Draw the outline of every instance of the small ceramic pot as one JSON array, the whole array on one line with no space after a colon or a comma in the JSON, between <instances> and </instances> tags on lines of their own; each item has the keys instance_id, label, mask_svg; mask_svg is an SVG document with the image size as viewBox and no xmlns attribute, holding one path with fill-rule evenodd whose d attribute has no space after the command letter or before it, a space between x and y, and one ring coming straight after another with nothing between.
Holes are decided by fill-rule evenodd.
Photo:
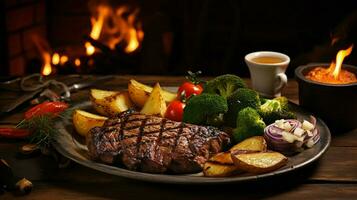
<instances>
[{"instance_id":1,"label":"small ceramic pot","mask_svg":"<svg viewBox=\"0 0 357 200\"><path fill-rule=\"evenodd\" d=\"M345 84L334 84L315 82L304 77L311 70L316 67L329 67L329 64L325 63L313 63L298 67L295 71L295 77L299 86L299 104L316 115L324 120L332 131L333 132L345 132L357 128L357 83ZM344 64L342 68L354 73L357 75L357 67Z\"/></svg>"}]
</instances>

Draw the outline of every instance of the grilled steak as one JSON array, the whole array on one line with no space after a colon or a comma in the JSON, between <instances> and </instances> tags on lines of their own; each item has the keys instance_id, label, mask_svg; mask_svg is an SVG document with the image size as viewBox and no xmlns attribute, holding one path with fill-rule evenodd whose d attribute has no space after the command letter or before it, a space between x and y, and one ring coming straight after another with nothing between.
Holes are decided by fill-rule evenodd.
<instances>
[{"instance_id":1,"label":"grilled steak","mask_svg":"<svg viewBox=\"0 0 357 200\"><path fill-rule=\"evenodd\" d=\"M194 125L178 122L155 116L145 115L133 112L123 112L114 118L108 119L102 127L96 127L91 130L87 137L87 144L91 158L109 164L123 164L127 169L153 173L192 173L201 171L203 165L209 157L223 150L224 146L230 142L229 136L225 133L215 128Z\"/></svg>"}]
</instances>

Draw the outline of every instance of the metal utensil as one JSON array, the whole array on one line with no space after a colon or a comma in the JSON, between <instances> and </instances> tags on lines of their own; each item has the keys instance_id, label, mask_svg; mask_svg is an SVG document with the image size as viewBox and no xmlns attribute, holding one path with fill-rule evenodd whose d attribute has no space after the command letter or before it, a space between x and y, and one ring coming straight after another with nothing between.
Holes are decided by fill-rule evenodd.
<instances>
[{"instance_id":1,"label":"metal utensil","mask_svg":"<svg viewBox=\"0 0 357 200\"><path fill-rule=\"evenodd\" d=\"M40 83L42 87L32 87L36 89L34 90L30 91L24 83L26 92L19 98L12 103L4 107L0 110L0 113L6 113L10 112L19 106L33 98L32 103L33 102L38 103L44 102L42 101L48 100L48 96L45 95L49 93L43 92L46 90L50 90L46 88L48 87L47 86L52 83L53 84L62 86L63 90L59 96L57 100L69 100L70 98L71 93L69 92L74 92L87 87L97 84L97 83L107 81L114 78L114 76L110 75L108 76L104 76L96 78L98 79L88 81L88 80L83 81L78 83L75 83L69 86L68 86L61 82L54 80L47 84L48 81L44 83ZM25 77L24 79L19 79L15 81L21 81L22 84L25 80L29 79L29 77ZM37 98L33 99L38 94L40 94L41 95ZM35 75L29 75L33 77Z\"/></svg>"},{"instance_id":2,"label":"metal utensil","mask_svg":"<svg viewBox=\"0 0 357 200\"><path fill-rule=\"evenodd\" d=\"M37 90L29 92L27 92L17 99L11 103L2 108L0 112L5 113L11 112L13 110L25 102L28 101L33 98L43 90L41 89L37 89Z\"/></svg>"},{"instance_id":3,"label":"metal utensil","mask_svg":"<svg viewBox=\"0 0 357 200\"><path fill-rule=\"evenodd\" d=\"M74 84L68 87L68 88L71 92L80 90L81 89L94 85L100 82L104 82L110 80L114 78L114 76L110 75L106 76L103 76L99 77L94 80L90 81L85 81L77 83Z\"/></svg>"},{"instance_id":4,"label":"metal utensil","mask_svg":"<svg viewBox=\"0 0 357 200\"><path fill-rule=\"evenodd\" d=\"M77 91L81 89L83 89L94 85L100 82L104 82L110 80L114 78L114 76L110 75L106 76L99 77L94 80L89 80L91 81L86 80L78 83L75 83L68 87L69 92L76 92ZM60 100L69 100L70 96L70 93L69 94L69 95L65 93L60 96ZM39 99L39 102L41 102L41 99Z\"/></svg>"}]
</instances>

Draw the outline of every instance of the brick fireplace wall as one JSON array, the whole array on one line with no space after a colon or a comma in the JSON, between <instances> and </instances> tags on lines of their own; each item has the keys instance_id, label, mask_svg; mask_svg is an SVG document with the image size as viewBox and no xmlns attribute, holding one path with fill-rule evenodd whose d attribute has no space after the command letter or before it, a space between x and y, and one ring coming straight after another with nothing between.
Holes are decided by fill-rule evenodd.
<instances>
[{"instance_id":1,"label":"brick fireplace wall","mask_svg":"<svg viewBox=\"0 0 357 200\"><path fill-rule=\"evenodd\" d=\"M248 69L244 63L244 55L250 52L260 50L271 50L284 52L290 56L292 61L288 70L288 74L293 75L294 67L311 62L329 62L343 46L339 46L334 49L330 46L330 38L336 32L343 32L347 39L340 39L349 44L357 44L357 4L355 0L345 0L343 4L336 6L325 3L304 0L291 2L282 0L261 2L248 0L230 1L194 0L90 0L95 1L108 1L129 3L136 2L141 9L139 18L142 22L145 35L140 55L133 60L140 61L136 68L127 73L156 74L161 73L173 75L180 74L185 74L187 70L204 70L206 75L215 75L225 73L233 73L245 76L249 76ZM76 47L83 51L84 36L88 36L91 27L90 23L89 0L1 0L0 5L0 68L0 75L22 75L26 73L39 72L42 60L33 43L31 36L35 34L47 41L51 47L53 52L68 52L76 55ZM353 53L345 61L355 65L357 61L357 54ZM119 69L120 63L109 65L110 70ZM163 48L163 43L168 44L168 48ZM163 49L169 49L167 54ZM109 71L105 69L102 73ZM73 73L72 71L62 73Z\"/></svg>"},{"instance_id":2,"label":"brick fireplace wall","mask_svg":"<svg viewBox=\"0 0 357 200\"><path fill-rule=\"evenodd\" d=\"M35 35L46 38L46 0L7 0L2 2L2 7L4 8L3 17L6 27L3 32L5 40L5 47L4 51L7 51L7 66L2 66L2 73L6 73L9 75L22 75L26 73L26 62L39 56L32 40L32 36Z\"/></svg>"}]
</instances>

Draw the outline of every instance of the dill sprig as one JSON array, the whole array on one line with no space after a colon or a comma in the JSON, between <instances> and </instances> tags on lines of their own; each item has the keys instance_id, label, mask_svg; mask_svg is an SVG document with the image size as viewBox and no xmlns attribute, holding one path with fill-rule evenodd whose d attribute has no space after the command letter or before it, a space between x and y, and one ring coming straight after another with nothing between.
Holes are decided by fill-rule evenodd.
<instances>
[{"instance_id":1,"label":"dill sprig","mask_svg":"<svg viewBox=\"0 0 357 200\"><path fill-rule=\"evenodd\" d=\"M70 108L69 108L57 115L55 115L51 113L37 116L33 117L30 119L25 119L20 122L17 126L17 128L21 128L30 130L32 133L29 138L29 142L32 144L36 144L39 147L48 147L50 144L59 133L59 131L54 127L57 120L66 120L70 118L72 116L74 109Z\"/></svg>"},{"instance_id":2,"label":"dill sprig","mask_svg":"<svg viewBox=\"0 0 357 200\"><path fill-rule=\"evenodd\" d=\"M29 138L29 142L32 144L36 144L40 147L45 147L49 146L50 142L52 142L54 138L58 133L58 130L54 128L55 121L53 115L47 115L42 115L34 117L30 119L24 120L18 124L17 128L22 128L30 130L32 133Z\"/></svg>"}]
</instances>

